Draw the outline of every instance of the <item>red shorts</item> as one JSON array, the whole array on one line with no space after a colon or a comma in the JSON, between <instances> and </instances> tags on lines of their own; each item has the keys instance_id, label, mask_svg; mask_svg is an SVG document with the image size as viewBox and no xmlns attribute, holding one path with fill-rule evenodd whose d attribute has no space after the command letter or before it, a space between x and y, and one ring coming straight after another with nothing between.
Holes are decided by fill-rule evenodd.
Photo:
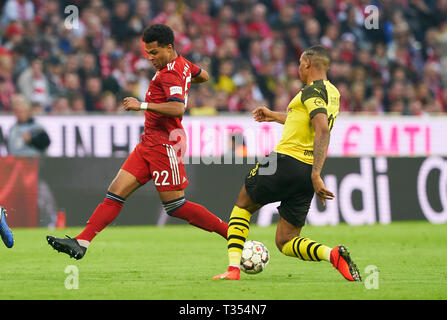
<instances>
[{"instance_id":1,"label":"red shorts","mask_svg":"<svg viewBox=\"0 0 447 320\"><path fill-rule=\"evenodd\" d=\"M166 144L147 146L140 142L126 160L121 168L135 176L138 181L142 184L146 184L149 180L153 179L155 187L159 191L175 191L185 189L189 182L187 178L183 162L181 162L172 145Z\"/></svg>"}]
</instances>

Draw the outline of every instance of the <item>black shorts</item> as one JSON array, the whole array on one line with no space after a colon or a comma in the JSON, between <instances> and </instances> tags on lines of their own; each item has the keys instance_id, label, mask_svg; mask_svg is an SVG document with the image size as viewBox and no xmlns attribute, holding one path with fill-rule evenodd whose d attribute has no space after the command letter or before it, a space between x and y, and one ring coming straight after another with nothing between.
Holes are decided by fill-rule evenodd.
<instances>
[{"instance_id":1,"label":"black shorts","mask_svg":"<svg viewBox=\"0 0 447 320\"><path fill-rule=\"evenodd\" d=\"M293 225L297 227L303 227L305 222L314 193L313 185L311 179L312 165L307 164L287 155L273 152L265 159L269 160L264 164L257 163L256 167L248 174L245 180L245 187L249 196L253 202L262 205L274 202L280 201L281 203L278 209L280 216ZM275 156L276 158L276 170L266 175L267 168L275 165Z\"/></svg>"}]
</instances>

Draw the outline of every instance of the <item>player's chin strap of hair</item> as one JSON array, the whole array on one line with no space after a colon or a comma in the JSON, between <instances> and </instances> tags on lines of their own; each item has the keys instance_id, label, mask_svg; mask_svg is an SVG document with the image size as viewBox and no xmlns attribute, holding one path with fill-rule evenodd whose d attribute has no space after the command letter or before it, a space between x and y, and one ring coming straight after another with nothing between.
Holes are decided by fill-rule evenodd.
<instances>
[{"instance_id":1,"label":"player's chin strap of hair","mask_svg":"<svg viewBox=\"0 0 447 320\"><path fill-rule=\"evenodd\" d=\"M148 103L146 102L144 102L140 104L140 110L147 110L148 108Z\"/></svg>"}]
</instances>

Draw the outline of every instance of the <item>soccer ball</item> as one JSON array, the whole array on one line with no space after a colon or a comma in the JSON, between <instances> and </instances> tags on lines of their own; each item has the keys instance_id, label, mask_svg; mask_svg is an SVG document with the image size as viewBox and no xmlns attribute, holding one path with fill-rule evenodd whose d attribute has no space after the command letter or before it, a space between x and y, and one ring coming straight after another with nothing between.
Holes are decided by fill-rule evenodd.
<instances>
[{"instance_id":1,"label":"soccer ball","mask_svg":"<svg viewBox=\"0 0 447 320\"><path fill-rule=\"evenodd\" d=\"M264 244L258 241L249 240L245 242L242 254L241 263L241 270L248 274L255 274L259 273L265 269L269 261L269 254L268 250Z\"/></svg>"}]
</instances>

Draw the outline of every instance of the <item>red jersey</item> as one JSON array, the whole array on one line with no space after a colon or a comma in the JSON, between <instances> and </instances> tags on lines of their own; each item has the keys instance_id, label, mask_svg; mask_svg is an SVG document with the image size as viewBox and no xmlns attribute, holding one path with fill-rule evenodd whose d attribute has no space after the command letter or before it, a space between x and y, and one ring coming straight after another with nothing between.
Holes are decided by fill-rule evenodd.
<instances>
[{"instance_id":1,"label":"red jersey","mask_svg":"<svg viewBox=\"0 0 447 320\"><path fill-rule=\"evenodd\" d=\"M150 83L145 102L150 103L165 103L171 101L176 101L183 102L186 108L188 92L190 88L192 78L200 74L201 69L180 55L164 67L158 70ZM142 141L150 145L167 144L173 145L177 143L179 135L186 137L181 121L182 117L170 117L155 113L148 110L145 113L145 120L144 133L142 136Z\"/></svg>"}]
</instances>

